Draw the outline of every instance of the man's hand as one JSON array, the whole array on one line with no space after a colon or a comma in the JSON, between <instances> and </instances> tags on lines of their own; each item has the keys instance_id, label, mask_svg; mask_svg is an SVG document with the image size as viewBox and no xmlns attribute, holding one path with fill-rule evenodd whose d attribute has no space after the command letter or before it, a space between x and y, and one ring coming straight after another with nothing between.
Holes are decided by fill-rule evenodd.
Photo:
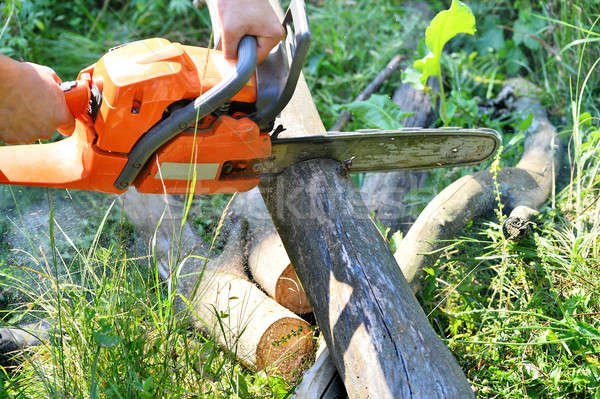
<instances>
[{"instance_id":1,"label":"man's hand","mask_svg":"<svg viewBox=\"0 0 600 399\"><path fill-rule=\"evenodd\" d=\"M243 36L248 35L256 36L257 42L258 63L262 62L273 48L282 40L285 34L284 30L271 5L268 0L217 0L218 19L217 23L222 35L222 48L224 52L225 58L232 59L237 58L237 51L239 42Z\"/></svg>"},{"instance_id":2,"label":"man's hand","mask_svg":"<svg viewBox=\"0 0 600 399\"><path fill-rule=\"evenodd\" d=\"M63 92L59 86L61 80L52 69L45 66L29 63L18 62L0 54L0 140L9 143L21 143L50 138L57 128L72 129L75 121L67 106Z\"/></svg>"}]
</instances>

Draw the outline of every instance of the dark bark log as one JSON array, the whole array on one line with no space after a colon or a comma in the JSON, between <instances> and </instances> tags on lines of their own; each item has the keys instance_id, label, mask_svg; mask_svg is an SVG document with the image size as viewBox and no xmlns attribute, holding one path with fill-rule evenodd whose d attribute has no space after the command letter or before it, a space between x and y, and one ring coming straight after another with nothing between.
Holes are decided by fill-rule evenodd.
<instances>
[{"instance_id":1,"label":"dark bark log","mask_svg":"<svg viewBox=\"0 0 600 399\"><path fill-rule=\"evenodd\" d=\"M41 345L48 340L52 327L49 321L45 320L41 320L40 322L23 325L19 327L10 327L0 328L0 366L9 369L18 367L23 359L23 351L28 348Z\"/></svg>"},{"instance_id":2,"label":"dark bark log","mask_svg":"<svg viewBox=\"0 0 600 399\"><path fill-rule=\"evenodd\" d=\"M452 355L435 333L393 258L390 249L368 215L368 211L350 179L341 174L338 162L329 160L312 160L293 165L278 177L264 180L260 186L266 204L313 307L316 318L350 398L389 398L412 397L443 398L465 398L473 396L470 386Z\"/></svg>"},{"instance_id":3,"label":"dark bark log","mask_svg":"<svg viewBox=\"0 0 600 399\"><path fill-rule=\"evenodd\" d=\"M339 164L329 160L314 160L295 165L277 177L266 180L260 185L261 192L289 256L302 282L337 369L351 398L448 397L465 398L473 396L470 386L451 354L434 332L398 268L386 243L371 220L359 194L348 178L339 174ZM293 97L281 116L288 137L323 133L324 129L305 82L301 79ZM330 387L337 386L333 377Z\"/></svg>"},{"instance_id":4,"label":"dark bark log","mask_svg":"<svg viewBox=\"0 0 600 399\"><path fill-rule=\"evenodd\" d=\"M482 171L469 176L465 176L448 186L431 201L419 216L397 249L396 259L408 281L416 284L421 269L433 265L439 254L435 251L444 246L444 241L453 238L474 218L491 212L496 206L493 177L489 171ZM520 217L522 221L514 224L525 227L537 210L547 199L553 189L559 158L559 141L556 130L548 120L545 111L538 101L525 97L515 100L514 107L525 118L531 112L533 116L533 122L527 133L523 156L515 167L502 169L497 176L504 205L507 210L512 210L511 218Z\"/></svg>"}]
</instances>

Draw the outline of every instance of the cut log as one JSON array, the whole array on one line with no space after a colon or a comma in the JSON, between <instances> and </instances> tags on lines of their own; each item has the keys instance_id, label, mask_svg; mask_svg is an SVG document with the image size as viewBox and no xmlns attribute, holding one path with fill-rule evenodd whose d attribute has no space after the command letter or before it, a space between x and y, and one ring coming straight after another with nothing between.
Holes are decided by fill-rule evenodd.
<instances>
[{"instance_id":1,"label":"cut log","mask_svg":"<svg viewBox=\"0 0 600 399\"><path fill-rule=\"evenodd\" d=\"M202 259L209 254L207 246L193 231L189 225L182 223L183 213L183 203L173 196L140 194L131 189L123 195L125 212L138 233L149 243L150 249L154 254L161 277L172 284L192 304L190 309L182 300L177 305L179 311L190 313L192 325L206 331L224 348L232 352L242 364L253 369L271 369L289 379L297 378L313 355L312 331L309 324L275 302L248 280L243 270L246 254L245 228L240 221L228 223L231 227L227 244L221 256L211 261Z\"/></svg>"},{"instance_id":2,"label":"cut log","mask_svg":"<svg viewBox=\"0 0 600 399\"><path fill-rule=\"evenodd\" d=\"M444 246L446 240L454 238L473 218L489 213L496 207L493 179L492 174L486 170L471 175L465 176L449 185L432 200L419 216L397 249L396 259L408 281L418 285L418 276L423 267L431 267L435 262L439 254L437 250ZM556 130L549 121L543 108L539 102L527 97L521 97L514 101L514 107L525 119L531 111L534 119L527 133L522 158L515 167L502 169L497 176L504 205L507 210L512 210L511 218L521 218L521 222L513 222L518 226L525 226L552 192L559 160L559 140ZM512 84L520 84L518 80Z\"/></svg>"},{"instance_id":3,"label":"cut log","mask_svg":"<svg viewBox=\"0 0 600 399\"><path fill-rule=\"evenodd\" d=\"M231 207L231 212L237 218L242 218L248 221L250 234L249 247L248 266L252 276L265 292L279 303L296 314L303 314L310 313L312 309L284 248L258 189L254 189L246 193L238 194Z\"/></svg>"},{"instance_id":4,"label":"cut log","mask_svg":"<svg viewBox=\"0 0 600 399\"><path fill-rule=\"evenodd\" d=\"M300 283L290 260L281 271L282 264L281 260L288 258L286 251L277 232L273 229L267 235L258 237L258 239L253 240L254 245L251 246L250 255L248 262L249 268L253 276L263 289L280 304L297 314L303 314L310 313L312 310L303 288Z\"/></svg>"},{"instance_id":5,"label":"cut log","mask_svg":"<svg viewBox=\"0 0 600 399\"><path fill-rule=\"evenodd\" d=\"M291 380L297 379L307 366L313 355L312 329L308 323L282 307L259 290L253 284L243 277L243 272L239 266L244 263L244 241L237 234L228 239L228 243L223 252L226 256L221 256L207 268L193 300L193 324L200 328L209 329L212 336L217 338L220 345L227 348L247 367L259 369L273 368L281 375Z\"/></svg>"}]
</instances>

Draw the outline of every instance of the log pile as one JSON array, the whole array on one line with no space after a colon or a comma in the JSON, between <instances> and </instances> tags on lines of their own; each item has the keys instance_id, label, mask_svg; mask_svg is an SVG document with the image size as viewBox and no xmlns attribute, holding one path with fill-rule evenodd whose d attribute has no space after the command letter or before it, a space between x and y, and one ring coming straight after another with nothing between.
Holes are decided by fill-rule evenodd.
<instances>
[{"instance_id":1,"label":"log pile","mask_svg":"<svg viewBox=\"0 0 600 399\"><path fill-rule=\"evenodd\" d=\"M126 215L140 236L149 243L150 259L156 259L159 274L187 300L178 302L178 311L192 315L192 325L208 333L224 348L234 353L240 362L251 369L270 369L289 379L296 378L314 356L312 330L308 323L266 296L257 286L250 282L244 270L246 259L246 230L245 221L228 218L228 242L221 255L211 260L208 245L183 220L184 215L183 204L176 196L142 195L131 189L123 195L123 204Z\"/></svg>"},{"instance_id":2,"label":"log pile","mask_svg":"<svg viewBox=\"0 0 600 399\"><path fill-rule=\"evenodd\" d=\"M351 397L473 397L471 388L455 360L433 330L400 271L387 244L373 223L359 193L349 178L339 171L339 164L330 160L311 160L292 166L279 176L263 180L260 189L281 240L274 239L272 224L248 220L250 231L261 239L250 245L252 259L262 259L267 250L283 260L279 270L285 270L291 261L300 277L340 379L330 372L328 387L338 386L333 395L343 394L341 381ZM286 129L284 135L322 134L324 129L305 82L301 79L291 102L282 114L281 121ZM251 215L250 209L260 208L260 201L250 193L242 205L232 204L233 214ZM280 279L279 271L267 279L257 275L261 267L253 266L256 281L261 281L267 292L277 297L274 281ZM214 307L221 306L220 298L213 292L200 302ZM212 270L219 271L231 269L230 263L223 259L223 267L218 260ZM288 256L272 250L282 242Z\"/></svg>"}]
</instances>

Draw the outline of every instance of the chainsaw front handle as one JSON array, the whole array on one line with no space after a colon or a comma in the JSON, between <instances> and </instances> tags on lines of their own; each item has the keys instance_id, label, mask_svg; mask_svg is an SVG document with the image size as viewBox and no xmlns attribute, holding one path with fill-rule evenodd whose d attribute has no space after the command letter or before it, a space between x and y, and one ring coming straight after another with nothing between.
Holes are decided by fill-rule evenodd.
<instances>
[{"instance_id":1,"label":"chainsaw front handle","mask_svg":"<svg viewBox=\"0 0 600 399\"><path fill-rule=\"evenodd\" d=\"M246 36L241 39L238 49L238 58L235 73L197 98L191 103L180 109L173 111L170 116L155 125L134 145L129 154L127 163L113 185L119 190L124 190L131 185L148 160L158 149L185 129L196 124L200 120L216 110L229 100L245 86L255 72L257 63L257 44L255 36Z\"/></svg>"},{"instance_id":2,"label":"chainsaw front handle","mask_svg":"<svg viewBox=\"0 0 600 399\"><path fill-rule=\"evenodd\" d=\"M286 37L258 68L257 77L258 84L257 113L252 118L262 130L270 130L272 123L289 102L295 90L307 54L310 46L311 36L304 0L292 0L282 22L286 33Z\"/></svg>"}]
</instances>

